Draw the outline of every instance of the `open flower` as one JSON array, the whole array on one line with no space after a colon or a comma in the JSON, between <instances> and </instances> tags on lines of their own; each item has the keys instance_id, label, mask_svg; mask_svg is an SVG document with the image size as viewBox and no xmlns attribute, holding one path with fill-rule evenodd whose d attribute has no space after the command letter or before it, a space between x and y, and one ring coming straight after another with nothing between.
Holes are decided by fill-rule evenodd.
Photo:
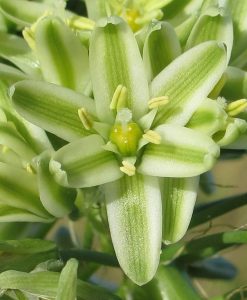
<instances>
[{"instance_id":1,"label":"open flower","mask_svg":"<svg viewBox=\"0 0 247 300\"><path fill-rule=\"evenodd\" d=\"M94 100L67 88L41 81L25 80L17 83L11 89L12 100L17 111L27 120L56 135L70 142L53 154L49 163L50 172L59 184L71 188L82 188L103 185L111 235L115 251L123 271L136 283L140 285L149 281L155 274L159 261L163 225L163 240L167 243L175 242L183 236L187 229L193 210L198 182L198 175L211 169L219 153L219 147L208 134L186 127L192 116L218 82L226 68L226 51L222 43L211 41L200 44L178 57L154 78L149 86L143 63L135 37L127 24L119 17L110 17L99 22L92 35L89 52L89 62ZM45 66L45 75L71 88L75 87L80 89L78 80L72 76L77 67L71 53L65 52L65 41L74 42L75 37L62 40L57 38L64 34L59 19L49 17L40 21L36 28L37 51L41 66ZM64 57L63 64L72 64L67 69L72 71L68 74L61 71L56 54ZM52 42L51 37L60 41L60 48ZM38 47L38 40L42 41L43 52ZM54 59L52 68L50 57ZM78 54L80 49L75 47Z\"/></svg>"}]
</instances>

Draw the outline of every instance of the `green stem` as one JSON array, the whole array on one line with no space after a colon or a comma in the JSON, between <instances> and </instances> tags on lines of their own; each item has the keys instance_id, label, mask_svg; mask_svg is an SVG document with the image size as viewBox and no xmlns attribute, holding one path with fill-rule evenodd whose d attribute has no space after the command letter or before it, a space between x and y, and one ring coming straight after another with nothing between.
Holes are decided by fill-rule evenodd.
<instances>
[{"instance_id":1,"label":"green stem","mask_svg":"<svg viewBox=\"0 0 247 300\"><path fill-rule=\"evenodd\" d=\"M119 265L116 257L106 253L94 251L86 250L71 249L69 250L61 250L60 252L60 256L63 261L67 261L71 258L75 258L79 260L79 261L83 261L92 262L107 266L115 267L119 267Z\"/></svg>"}]
</instances>

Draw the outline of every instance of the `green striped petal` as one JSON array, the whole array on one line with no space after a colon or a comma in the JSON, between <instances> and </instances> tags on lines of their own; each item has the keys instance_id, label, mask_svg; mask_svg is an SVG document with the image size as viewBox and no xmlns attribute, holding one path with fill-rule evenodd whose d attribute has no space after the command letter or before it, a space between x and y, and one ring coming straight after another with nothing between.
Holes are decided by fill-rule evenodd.
<instances>
[{"instance_id":1,"label":"green striped petal","mask_svg":"<svg viewBox=\"0 0 247 300\"><path fill-rule=\"evenodd\" d=\"M87 9L88 17L96 21L103 17L106 17L107 15L107 5L105 1L99 0L85 0L86 7Z\"/></svg>"},{"instance_id":2,"label":"green striped petal","mask_svg":"<svg viewBox=\"0 0 247 300\"><path fill-rule=\"evenodd\" d=\"M196 199L198 186L199 182L199 175L194 177L184 178L164 178L163 183L163 241L167 244L174 243L180 240L185 234L188 228L192 215Z\"/></svg>"},{"instance_id":3,"label":"green striped petal","mask_svg":"<svg viewBox=\"0 0 247 300\"><path fill-rule=\"evenodd\" d=\"M55 300L75 300L77 295L77 275L78 261L72 258L67 262L60 275L58 285L57 294Z\"/></svg>"},{"instance_id":4,"label":"green striped petal","mask_svg":"<svg viewBox=\"0 0 247 300\"><path fill-rule=\"evenodd\" d=\"M210 41L201 44L187 51L176 59L156 77L154 79L151 84L151 97L168 96L169 100L168 104L158 110L154 123L154 127L166 122L167 123L175 123L183 126L187 123L192 115L214 87L221 77L226 67L226 53L223 45L217 42Z\"/></svg>"},{"instance_id":5,"label":"green striped petal","mask_svg":"<svg viewBox=\"0 0 247 300\"><path fill-rule=\"evenodd\" d=\"M221 131L217 133L213 136L214 139L220 147L226 146L234 142L242 135L246 132L247 128L247 122L244 120L237 118L229 118L227 126L225 131Z\"/></svg>"},{"instance_id":6,"label":"green striped petal","mask_svg":"<svg viewBox=\"0 0 247 300\"><path fill-rule=\"evenodd\" d=\"M144 176L137 174L131 177L125 176L120 180L105 185L105 189L107 212L111 235L116 254L121 267L128 277L138 285L142 285L150 281L155 274L159 261L161 243L162 211L160 191L158 179L154 177Z\"/></svg>"},{"instance_id":7,"label":"green striped petal","mask_svg":"<svg viewBox=\"0 0 247 300\"><path fill-rule=\"evenodd\" d=\"M147 175L163 177L190 177L198 175L205 172L210 169L211 169L216 159L219 155L219 148L210 137L194 130L188 128L172 125L161 125L155 130L161 137L161 144L157 145L149 143L145 148L141 163L138 168L139 172Z\"/></svg>"},{"instance_id":8,"label":"green striped petal","mask_svg":"<svg viewBox=\"0 0 247 300\"><path fill-rule=\"evenodd\" d=\"M247 72L235 67L228 67L226 72L226 76L227 80L222 90L221 95L225 97L229 100L235 100L243 98L247 98Z\"/></svg>"},{"instance_id":9,"label":"green striped petal","mask_svg":"<svg viewBox=\"0 0 247 300\"><path fill-rule=\"evenodd\" d=\"M11 89L11 93L12 100L17 111L26 119L32 123L66 140L70 141L83 136L91 134L91 130L86 130L83 126L78 115L78 109L84 107L91 115L95 115L94 102L89 98L81 94L75 92L69 89L48 83L39 81L25 80L14 85Z\"/></svg>"},{"instance_id":10,"label":"green striped petal","mask_svg":"<svg viewBox=\"0 0 247 300\"><path fill-rule=\"evenodd\" d=\"M35 30L35 47L39 61L40 61L42 72L46 81L67 87L82 93L88 84L89 83L88 58L87 49L81 44L79 39L75 35L60 19L52 17L47 17L39 22Z\"/></svg>"},{"instance_id":11,"label":"green striped petal","mask_svg":"<svg viewBox=\"0 0 247 300\"><path fill-rule=\"evenodd\" d=\"M177 26L175 27L175 31L177 35L180 42L181 47L184 48L185 45L193 27L196 22L198 18L198 14L196 13L194 13L183 22Z\"/></svg>"},{"instance_id":12,"label":"green striped petal","mask_svg":"<svg viewBox=\"0 0 247 300\"><path fill-rule=\"evenodd\" d=\"M14 206L2 204L0 202L0 222L37 222L46 223L54 221L55 220L51 217L43 217L30 212L30 211L18 208L12 207Z\"/></svg>"},{"instance_id":13,"label":"green striped petal","mask_svg":"<svg viewBox=\"0 0 247 300\"><path fill-rule=\"evenodd\" d=\"M22 0L20 3L20 0L0 0L0 10L3 15L9 20L23 27L28 26L35 22L48 8L48 5L47 5L43 3L39 3L32 1Z\"/></svg>"},{"instance_id":14,"label":"green striped petal","mask_svg":"<svg viewBox=\"0 0 247 300\"><path fill-rule=\"evenodd\" d=\"M0 163L0 204L11 206L15 208L27 210L27 211L37 215L44 218L50 218L51 216L46 211L40 202L35 175L27 173L27 172L21 169L8 165L4 163Z\"/></svg>"},{"instance_id":15,"label":"green striped petal","mask_svg":"<svg viewBox=\"0 0 247 300\"><path fill-rule=\"evenodd\" d=\"M13 124L5 122L0 122L0 144L1 144L10 148L11 149L27 161L31 161L35 154L31 148L27 143L17 131Z\"/></svg>"},{"instance_id":16,"label":"green striped petal","mask_svg":"<svg viewBox=\"0 0 247 300\"><path fill-rule=\"evenodd\" d=\"M139 119L147 110L147 102L149 98L148 84L145 75L144 67L138 47L134 35L126 23L117 17L109 17L111 18L101 20L92 36L89 59L92 76L93 90L95 98L97 113L100 119L105 122L113 121L114 115L109 107L114 93L118 85L124 85L127 89L127 107L132 110L134 120Z\"/></svg>"},{"instance_id":17,"label":"green striped petal","mask_svg":"<svg viewBox=\"0 0 247 300\"><path fill-rule=\"evenodd\" d=\"M11 85L16 82L19 81L26 79L27 79L27 75L22 72L18 69L5 64L0 63L0 77L1 81L3 81L9 85Z\"/></svg>"},{"instance_id":18,"label":"green striped petal","mask_svg":"<svg viewBox=\"0 0 247 300\"><path fill-rule=\"evenodd\" d=\"M143 51L143 58L144 62L148 75L150 81L157 75L170 63L178 56L181 54L181 49L179 41L173 28L169 23L165 22L157 22L156 25L153 21L153 26L145 41Z\"/></svg>"},{"instance_id":19,"label":"green striped petal","mask_svg":"<svg viewBox=\"0 0 247 300\"><path fill-rule=\"evenodd\" d=\"M39 192L41 201L46 210L52 215L58 218L62 217L66 215L71 212L74 206L74 202L76 197L76 190L63 187L57 184L49 170L49 164L51 157L48 152L44 152L37 160L37 172Z\"/></svg>"},{"instance_id":20,"label":"green striped petal","mask_svg":"<svg viewBox=\"0 0 247 300\"><path fill-rule=\"evenodd\" d=\"M232 59L233 60L239 56L245 49L246 51L247 43L247 22L246 15L247 7L247 3L246 1L238 0L230 0L228 1L229 5L229 10L231 13L233 21L234 29L234 41L231 60Z\"/></svg>"},{"instance_id":21,"label":"green striped petal","mask_svg":"<svg viewBox=\"0 0 247 300\"><path fill-rule=\"evenodd\" d=\"M193 28L187 41L185 49L189 49L203 42L213 40L217 41L222 42L226 45L227 51L227 61L231 60L230 59L233 42L233 26L232 21L230 16L227 12L223 7L218 8L216 7L210 7L204 14L200 16Z\"/></svg>"},{"instance_id":22,"label":"green striped petal","mask_svg":"<svg viewBox=\"0 0 247 300\"><path fill-rule=\"evenodd\" d=\"M50 165L50 169L58 181L66 185L66 180L70 187L74 187L78 188L95 186L119 179L124 174L120 171L118 163L113 153L102 149L105 144L104 140L99 135L92 135L87 137L79 139L59 149L53 156Z\"/></svg>"},{"instance_id":23,"label":"green striped petal","mask_svg":"<svg viewBox=\"0 0 247 300\"><path fill-rule=\"evenodd\" d=\"M209 99L205 99L197 110L192 116L192 117L188 123L187 123L186 127L191 128L211 136L217 132L217 131L222 130L224 129L226 125L226 121L228 117L227 113L225 111L222 106L217 101Z\"/></svg>"}]
</instances>

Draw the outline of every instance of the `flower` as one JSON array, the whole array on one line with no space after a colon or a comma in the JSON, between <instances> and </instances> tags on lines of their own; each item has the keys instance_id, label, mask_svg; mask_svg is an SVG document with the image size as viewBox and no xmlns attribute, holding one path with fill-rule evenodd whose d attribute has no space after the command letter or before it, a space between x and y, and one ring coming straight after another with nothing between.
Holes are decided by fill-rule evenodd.
<instances>
[{"instance_id":1,"label":"flower","mask_svg":"<svg viewBox=\"0 0 247 300\"><path fill-rule=\"evenodd\" d=\"M49 163L49 169L58 184L70 188L82 188L102 185L105 193L107 212L111 235L116 254L123 271L136 283L141 285L149 281L155 274L159 261L163 225L163 240L167 243L175 242L183 236L187 229L192 213L195 201L199 175L212 168L219 153L219 147L209 135L189 127L189 121L219 80L226 68L226 52L223 44L213 41L202 43L181 55L156 76L149 84L143 62L134 35L126 23L119 16L100 20L92 35L89 52L89 63L94 100L82 94L87 88L91 95L89 78L87 71L87 55L76 37L58 18L47 17L39 21L35 30L35 48L44 76L47 81L69 87L67 88L42 81L25 80L17 83L11 88L12 101L17 111L30 122L70 142L52 154ZM62 64L67 64L66 73L62 69ZM165 196L162 209L162 195Z\"/></svg>"}]
</instances>

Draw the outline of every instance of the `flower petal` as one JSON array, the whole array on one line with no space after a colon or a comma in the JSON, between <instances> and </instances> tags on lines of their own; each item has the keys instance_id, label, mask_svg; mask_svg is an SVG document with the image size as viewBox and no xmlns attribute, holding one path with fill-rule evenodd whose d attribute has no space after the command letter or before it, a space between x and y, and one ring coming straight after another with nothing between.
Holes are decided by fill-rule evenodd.
<instances>
[{"instance_id":1,"label":"flower petal","mask_svg":"<svg viewBox=\"0 0 247 300\"><path fill-rule=\"evenodd\" d=\"M105 143L101 137L97 135L93 135L79 139L59 149L53 156L50 165L50 169L57 179L63 173L63 178L67 181L69 186L78 188L95 186L119 179L124 174L120 171L119 166L114 154L101 148Z\"/></svg>"},{"instance_id":2,"label":"flower petal","mask_svg":"<svg viewBox=\"0 0 247 300\"><path fill-rule=\"evenodd\" d=\"M64 139L70 141L82 136L91 134L91 130L86 130L83 126L78 115L78 109L84 107L90 114L95 115L95 109L93 100L81 94L79 94L69 89L52 84L40 81L25 80L17 83L11 87L10 93L12 97L12 100L17 111L26 119L36 125Z\"/></svg>"},{"instance_id":3,"label":"flower petal","mask_svg":"<svg viewBox=\"0 0 247 300\"><path fill-rule=\"evenodd\" d=\"M165 22L157 22L156 25L153 21L154 24L147 37L146 38L143 50L143 57L144 63L148 73L148 77L150 81L168 65L172 61L181 54L181 49L179 41L173 28L169 23Z\"/></svg>"},{"instance_id":4,"label":"flower petal","mask_svg":"<svg viewBox=\"0 0 247 300\"><path fill-rule=\"evenodd\" d=\"M132 110L134 120L139 119L148 109L147 103L149 98L148 83L145 74L144 66L141 57L135 37L126 23L121 19L117 17L111 17L103 20L102 19L92 36L89 55L91 73L93 74L92 80L97 112L98 115L101 120L107 122L114 120L114 114L110 110L110 103L114 93L119 84L127 87L127 107Z\"/></svg>"},{"instance_id":5,"label":"flower petal","mask_svg":"<svg viewBox=\"0 0 247 300\"><path fill-rule=\"evenodd\" d=\"M210 136L212 135L218 131L224 129L226 125L226 121L228 117L227 113L225 111L222 106L217 101L209 99L205 99L194 114L193 115L189 122L187 123L186 127L202 132Z\"/></svg>"},{"instance_id":6,"label":"flower petal","mask_svg":"<svg viewBox=\"0 0 247 300\"><path fill-rule=\"evenodd\" d=\"M187 41L185 49L189 49L203 42L211 40L214 40L225 43L227 50L227 61L231 60L230 59L233 42L233 26L232 21L230 16L227 12L223 7L218 8L216 7L210 7L205 13L200 16L193 28Z\"/></svg>"},{"instance_id":7,"label":"flower petal","mask_svg":"<svg viewBox=\"0 0 247 300\"><path fill-rule=\"evenodd\" d=\"M49 6L43 3L40 3L23 0L22 0L21 4L19 0L1 0L0 3L0 10L5 17L11 21L19 25L24 27L25 26L31 25L33 23L46 11Z\"/></svg>"},{"instance_id":8,"label":"flower petal","mask_svg":"<svg viewBox=\"0 0 247 300\"><path fill-rule=\"evenodd\" d=\"M49 170L49 164L51 156L48 152L43 152L42 155L37 158L37 172L39 192L41 201L46 210L52 215L58 218L66 215L71 212L74 206L74 202L77 193L75 189L71 189L58 185L51 174Z\"/></svg>"},{"instance_id":9,"label":"flower petal","mask_svg":"<svg viewBox=\"0 0 247 300\"><path fill-rule=\"evenodd\" d=\"M198 186L199 182L199 176L194 177L184 178L164 178L163 183L163 241L167 244L174 243L178 241L183 237L187 230L191 219L196 199Z\"/></svg>"},{"instance_id":10,"label":"flower petal","mask_svg":"<svg viewBox=\"0 0 247 300\"><path fill-rule=\"evenodd\" d=\"M115 251L121 267L128 277L138 285L142 285L151 280L155 273L158 266L161 243L162 212L160 191L159 187L158 178L145 176L137 174L131 177L125 176L120 180L105 185L105 189L107 208L107 212L111 235Z\"/></svg>"},{"instance_id":11,"label":"flower petal","mask_svg":"<svg viewBox=\"0 0 247 300\"><path fill-rule=\"evenodd\" d=\"M39 22L35 30L35 42L37 55L41 65L41 69L45 79L49 82L61 85L72 89L82 93L89 83L89 67L87 50L80 42L73 32L58 18L50 17L52 18L45 18Z\"/></svg>"},{"instance_id":12,"label":"flower petal","mask_svg":"<svg viewBox=\"0 0 247 300\"><path fill-rule=\"evenodd\" d=\"M45 210L40 201L37 186L35 175L31 174L19 168L14 167L4 163L0 163L0 203L6 205L16 208L25 210L41 217L47 218L51 217L49 213Z\"/></svg>"},{"instance_id":13,"label":"flower petal","mask_svg":"<svg viewBox=\"0 0 247 300\"><path fill-rule=\"evenodd\" d=\"M222 75L226 67L226 53L223 44L211 41L201 44L191 49L180 56L176 59L156 77L154 79L151 84L151 97L168 96L170 102L165 106L160 108L156 116L153 126L155 127L165 122L168 123L175 123L183 126L187 123L194 112L214 87Z\"/></svg>"},{"instance_id":14,"label":"flower petal","mask_svg":"<svg viewBox=\"0 0 247 300\"><path fill-rule=\"evenodd\" d=\"M143 174L154 176L167 177L190 177L198 175L210 169L219 155L219 148L210 137L194 130L188 128L172 125L161 125L155 130L161 137L161 144L157 145L151 143L146 146L140 166L138 167L138 171Z\"/></svg>"}]
</instances>

